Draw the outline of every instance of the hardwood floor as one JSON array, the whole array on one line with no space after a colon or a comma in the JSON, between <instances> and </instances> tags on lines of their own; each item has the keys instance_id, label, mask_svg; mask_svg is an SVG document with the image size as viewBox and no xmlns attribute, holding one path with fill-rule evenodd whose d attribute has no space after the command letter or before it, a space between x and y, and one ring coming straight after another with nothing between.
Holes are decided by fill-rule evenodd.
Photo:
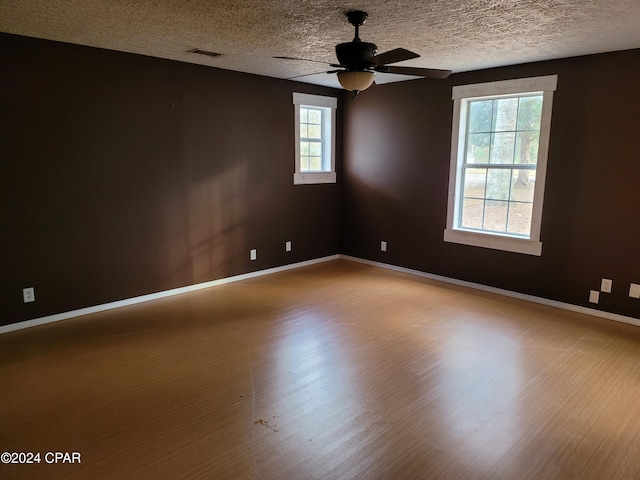
<instances>
[{"instance_id":1,"label":"hardwood floor","mask_svg":"<svg viewBox=\"0 0 640 480\"><path fill-rule=\"evenodd\" d=\"M0 479L422 479L640 479L640 328L439 283L347 261L340 260L16 332L0 335L0 452L41 452L41 463L28 465L0 464ZM79 452L81 464L49 464L44 459L46 452Z\"/></svg>"}]
</instances>

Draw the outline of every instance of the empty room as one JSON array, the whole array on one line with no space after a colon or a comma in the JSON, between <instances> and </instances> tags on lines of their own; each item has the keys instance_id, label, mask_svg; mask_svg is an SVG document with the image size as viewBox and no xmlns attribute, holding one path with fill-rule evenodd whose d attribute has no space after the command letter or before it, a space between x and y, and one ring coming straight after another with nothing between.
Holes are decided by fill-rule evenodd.
<instances>
[{"instance_id":1,"label":"empty room","mask_svg":"<svg viewBox=\"0 0 640 480\"><path fill-rule=\"evenodd\" d=\"M47 0L0 1L0 247L3 255L0 280L0 479L640 479L640 99L640 4L636 0L588 1L372 1L361 3L259 0L98 2Z\"/></svg>"}]
</instances>

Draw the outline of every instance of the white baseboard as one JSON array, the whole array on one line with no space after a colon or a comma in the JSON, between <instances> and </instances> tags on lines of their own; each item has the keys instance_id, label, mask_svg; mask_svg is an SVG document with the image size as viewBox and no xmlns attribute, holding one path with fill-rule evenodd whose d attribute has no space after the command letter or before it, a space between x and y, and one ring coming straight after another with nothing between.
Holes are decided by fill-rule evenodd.
<instances>
[{"instance_id":1,"label":"white baseboard","mask_svg":"<svg viewBox=\"0 0 640 480\"><path fill-rule=\"evenodd\" d=\"M396 271L429 279L479 290L518 299L593 316L628 324L636 326L640 326L640 319L594 309L561 302L493 287L485 285L427 273L420 271L345 255L339 255L340 258L369 265Z\"/></svg>"},{"instance_id":2,"label":"white baseboard","mask_svg":"<svg viewBox=\"0 0 640 480\"><path fill-rule=\"evenodd\" d=\"M253 272L192 285L131 298L66 312L24 321L3 326L0 326L0 334L6 333L32 327L90 314L164 298L171 296L203 289L234 282L271 274L338 259L338 254L296 263Z\"/></svg>"},{"instance_id":3,"label":"white baseboard","mask_svg":"<svg viewBox=\"0 0 640 480\"><path fill-rule=\"evenodd\" d=\"M341 258L347 260L396 271L428 279L479 290L518 299L602 318L636 326L640 326L640 319L575 305L479 284L411 269L345 255L335 255L329 256L253 272L150 294L71 311L60 313L7 325L0 327L1 334L81 316L136 304L239 281L285 271Z\"/></svg>"}]
</instances>

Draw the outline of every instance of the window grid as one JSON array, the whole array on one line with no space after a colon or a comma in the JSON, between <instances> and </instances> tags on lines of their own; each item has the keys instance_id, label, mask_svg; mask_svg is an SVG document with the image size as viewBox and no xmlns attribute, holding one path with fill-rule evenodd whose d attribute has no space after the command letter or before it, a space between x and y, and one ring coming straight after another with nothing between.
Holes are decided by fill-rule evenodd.
<instances>
[{"instance_id":1,"label":"window grid","mask_svg":"<svg viewBox=\"0 0 640 480\"><path fill-rule=\"evenodd\" d=\"M514 231L510 226L510 217L512 213L512 207L518 205L529 205L529 217L533 206L533 198L529 201L513 200L514 172L527 171L536 171L536 164L524 163L516 163L516 158L518 142L518 134L529 132L539 134L539 117L538 121L538 128L519 128L522 100L529 98L542 98L541 94L530 94L496 98L472 100L468 101L469 113L466 118L466 131L464 149L464 161L461 167L463 200L459 205L459 227L470 230L500 233L529 238L530 230L526 233ZM488 163L469 163L469 135L490 135L487 155ZM508 189L504 198L494 198L488 192L490 171L502 171L506 170L510 171ZM487 103L491 101L491 109L490 114L491 124L489 129L471 129L471 109L473 104ZM511 135L511 142L510 163L493 163L496 134ZM516 111L510 118L516 128L499 128L497 124L499 114L497 107L498 102L517 99ZM485 169L484 181L482 187L483 197L467 195L467 171L471 169ZM482 202L480 227L474 227L466 223L469 206L465 212L466 200L476 200ZM487 222L487 210L501 205L506 208L504 219L504 228L492 228Z\"/></svg>"},{"instance_id":2,"label":"window grid","mask_svg":"<svg viewBox=\"0 0 640 480\"><path fill-rule=\"evenodd\" d=\"M300 172L318 172L325 171L323 163L323 152L325 135L324 128L323 109L300 105Z\"/></svg>"}]
</instances>

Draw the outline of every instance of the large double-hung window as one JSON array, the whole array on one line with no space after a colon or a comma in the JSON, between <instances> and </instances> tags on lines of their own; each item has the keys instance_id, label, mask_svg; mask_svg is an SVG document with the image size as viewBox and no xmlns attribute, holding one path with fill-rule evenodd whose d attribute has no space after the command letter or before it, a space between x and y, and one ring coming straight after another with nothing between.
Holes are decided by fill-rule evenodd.
<instances>
[{"instance_id":1,"label":"large double-hung window","mask_svg":"<svg viewBox=\"0 0 640 480\"><path fill-rule=\"evenodd\" d=\"M553 93L556 89L557 75L508 81L453 87L454 113L447 227L443 238L447 241L541 256L540 233Z\"/></svg>"}]
</instances>

